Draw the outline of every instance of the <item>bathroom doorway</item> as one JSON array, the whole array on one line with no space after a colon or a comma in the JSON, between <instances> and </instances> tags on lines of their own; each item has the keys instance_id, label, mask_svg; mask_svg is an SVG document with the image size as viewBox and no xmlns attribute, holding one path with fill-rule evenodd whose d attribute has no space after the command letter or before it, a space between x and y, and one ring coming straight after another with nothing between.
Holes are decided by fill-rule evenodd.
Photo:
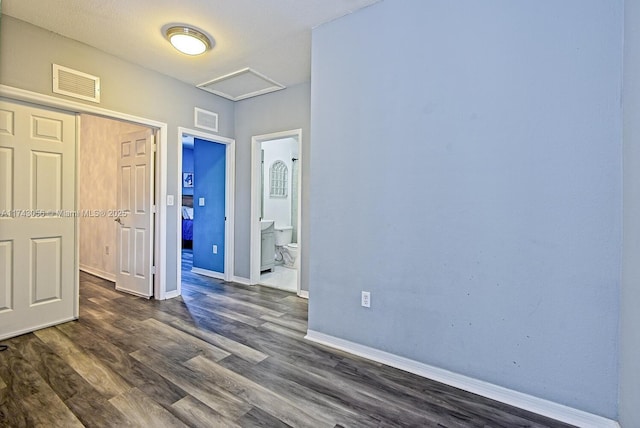
<instances>
[{"instance_id":1,"label":"bathroom doorway","mask_svg":"<svg viewBox=\"0 0 640 428\"><path fill-rule=\"evenodd\" d=\"M256 136L252 137L252 194L251 209L252 213L251 240L251 265L250 280L251 284L258 284L293 292L300 295L300 273L302 245L301 238L301 155L301 130L294 130Z\"/></svg>"}]
</instances>

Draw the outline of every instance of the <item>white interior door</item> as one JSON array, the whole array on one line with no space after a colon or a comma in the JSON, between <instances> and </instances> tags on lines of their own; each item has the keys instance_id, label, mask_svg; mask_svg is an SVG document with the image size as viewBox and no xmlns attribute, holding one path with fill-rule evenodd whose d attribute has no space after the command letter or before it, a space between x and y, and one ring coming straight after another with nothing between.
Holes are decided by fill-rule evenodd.
<instances>
[{"instance_id":1,"label":"white interior door","mask_svg":"<svg viewBox=\"0 0 640 428\"><path fill-rule=\"evenodd\" d=\"M0 98L0 339L14 336L73 319L78 317L78 297L76 251L76 117L72 114Z\"/></svg>"},{"instance_id":2,"label":"white interior door","mask_svg":"<svg viewBox=\"0 0 640 428\"><path fill-rule=\"evenodd\" d=\"M117 230L117 262L116 289L140 296L151 297L153 293L153 247L154 232L153 225L155 208L153 204L154 166L154 138L151 130L124 135L120 137L118 171L118 212L119 216L115 218Z\"/></svg>"}]
</instances>

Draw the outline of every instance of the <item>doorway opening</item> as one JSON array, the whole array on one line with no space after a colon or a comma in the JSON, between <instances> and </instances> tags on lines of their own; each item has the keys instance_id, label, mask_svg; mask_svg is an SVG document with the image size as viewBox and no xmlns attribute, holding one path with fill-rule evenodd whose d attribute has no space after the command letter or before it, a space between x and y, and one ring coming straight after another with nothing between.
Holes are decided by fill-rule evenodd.
<instances>
[{"instance_id":1,"label":"doorway opening","mask_svg":"<svg viewBox=\"0 0 640 428\"><path fill-rule=\"evenodd\" d=\"M187 128L179 128L180 146L178 163L179 167L179 194L176 203L181 203L178 245L177 275L178 293L180 293L183 271L207 276L231 282L233 275L234 227L234 214L235 140Z\"/></svg>"},{"instance_id":2,"label":"doorway opening","mask_svg":"<svg viewBox=\"0 0 640 428\"><path fill-rule=\"evenodd\" d=\"M116 289L144 297L153 297L154 242L155 168L154 143L156 130L150 127L124 121L82 113L80 119L78 159L78 192L79 266L80 270L115 283Z\"/></svg>"},{"instance_id":3,"label":"doorway opening","mask_svg":"<svg viewBox=\"0 0 640 428\"><path fill-rule=\"evenodd\" d=\"M294 292L301 296L301 255L303 251L301 235L301 176L302 155L301 148L302 130L299 129L275 133L252 136L251 232L250 284L259 284Z\"/></svg>"}]
</instances>

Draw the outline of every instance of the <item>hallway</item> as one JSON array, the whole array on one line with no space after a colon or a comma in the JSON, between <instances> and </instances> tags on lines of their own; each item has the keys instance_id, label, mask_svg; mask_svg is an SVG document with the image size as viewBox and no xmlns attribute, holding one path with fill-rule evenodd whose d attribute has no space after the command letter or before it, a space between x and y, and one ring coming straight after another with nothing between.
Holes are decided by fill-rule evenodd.
<instances>
[{"instance_id":1,"label":"hallway","mask_svg":"<svg viewBox=\"0 0 640 428\"><path fill-rule=\"evenodd\" d=\"M82 319L7 340L10 349L0 353L0 425L13 427L41 425L65 427L82 426L195 426L200 427L305 426L312 427L371 426L473 427L496 426L561 427L566 425L404 372L305 341L307 301L285 292L264 287L233 284L183 272L183 297L165 301L146 300L114 291L113 284L81 272L80 306Z\"/></svg>"}]
</instances>

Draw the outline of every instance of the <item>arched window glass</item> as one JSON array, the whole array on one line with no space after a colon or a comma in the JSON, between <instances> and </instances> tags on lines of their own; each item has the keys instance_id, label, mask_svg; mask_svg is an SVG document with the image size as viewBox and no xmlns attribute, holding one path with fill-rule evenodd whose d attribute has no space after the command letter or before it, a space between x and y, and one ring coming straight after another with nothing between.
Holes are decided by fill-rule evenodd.
<instances>
[{"instance_id":1,"label":"arched window glass","mask_svg":"<svg viewBox=\"0 0 640 428\"><path fill-rule=\"evenodd\" d=\"M285 163L278 160L273 163L270 168L270 198L287 198L288 180L288 169Z\"/></svg>"}]
</instances>

